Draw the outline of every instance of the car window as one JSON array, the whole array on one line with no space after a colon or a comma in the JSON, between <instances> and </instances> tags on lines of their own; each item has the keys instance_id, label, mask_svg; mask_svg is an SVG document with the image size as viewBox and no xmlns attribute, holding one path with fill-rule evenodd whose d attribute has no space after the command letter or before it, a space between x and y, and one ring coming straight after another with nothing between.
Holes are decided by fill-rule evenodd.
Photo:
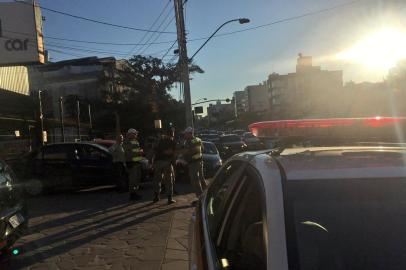
<instances>
[{"instance_id":1,"label":"car window","mask_svg":"<svg viewBox=\"0 0 406 270\"><path fill-rule=\"evenodd\" d=\"M232 136L227 136L221 137L221 141L224 142L237 142L241 141L241 138L239 136L235 135L230 135Z\"/></svg>"},{"instance_id":2,"label":"car window","mask_svg":"<svg viewBox=\"0 0 406 270\"><path fill-rule=\"evenodd\" d=\"M207 210L206 214L210 237L213 242L216 240L222 220L223 220L228 202L236 187L236 185L241 179L240 177L244 167L244 163L240 162L235 162L229 164L225 166L216 178L210 187L208 191L206 202L207 204L206 206Z\"/></svg>"},{"instance_id":3,"label":"car window","mask_svg":"<svg viewBox=\"0 0 406 270\"><path fill-rule=\"evenodd\" d=\"M70 145L50 145L43 148L43 158L49 160L53 160L68 159L69 155L69 149L72 149L68 146Z\"/></svg>"},{"instance_id":4,"label":"car window","mask_svg":"<svg viewBox=\"0 0 406 270\"><path fill-rule=\"evenodd\" d=\"M106 158L108 157L107 153L103 152L102 150L90 145L83 145L79 148L81 149L79 152L79 157L85 159L101 159Z\"/></svg>"},{"instance_id":5,"label":"car window","mask_svg":"<svg viewBox=\"0 0 406 270\"><path fill-rule=\"evenodd\" d=\"M238 270L259 269L266 269L266 247L264 233L266 227L264 203L264 192L259 180L255 179L254 174L244 174L243 177L242 187L237 190L236 198L230 206L230 214L228 214L220 231L219 237L216 243L216 251L219 262L223 267L228 265L228 269Z\"/></svg>"},{"instance_id":6,"label":"car window","mask_svg":"<svg viewBox=\"0 0 406 270\"><path fill-rule=\"evenodd\" d=\"M203 153L206 154L211 154L213 155L218 154L218 151L215 145L211 143L203 143Z\"/></svg>"}]
</instances>

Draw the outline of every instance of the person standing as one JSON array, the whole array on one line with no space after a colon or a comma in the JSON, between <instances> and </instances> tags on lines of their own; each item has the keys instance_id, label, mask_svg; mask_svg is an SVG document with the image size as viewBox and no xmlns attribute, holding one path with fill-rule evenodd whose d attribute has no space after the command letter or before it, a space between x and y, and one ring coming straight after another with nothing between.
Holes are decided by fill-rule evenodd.
<instances>
[{"instance_id":1,"label":"person standing","mask_svg":"<svg viewBox=\"0 0 406 270\"><path fill-rule=\"evenodd\" d=\"M188 165L188 170L191 183L195 191L196 196L199 197L202 193L202 189L205 189L207 186L204 178L203 171L203 164L202 157L203 159L202 147L202 143L201 139L194 136L193 133L193 128L189 127L184 131L184 136L185 140L184 145L185 149L185 153L184 157Z\"/></svg>"},{"instance_id":2,"label":"person standing","mask_svg":"<svg viewBox=\"0 0 406 270\"><path fill-rule=\"evenodd\" d=\"M125 180L126 172L126 165L125 152L123 147L123 143L124 139L122 134L119 134L116 139L116 142L109 149L110 153L112 154L113 162L113 167L116 179L116 183L117 191L120 192L124 192L126 188L126 178Z\"/></svg>"},{"instance_id":3,"label":"person standing","mask_svg":"<svg viewBox=\"0 0 406 270\"><path fill-rule=\"evenodd\" d=\"M137 194L137 189L139 185L141 180L142 166L140 162L143 158L142 156L143 152L138 141L138 131L132 128L127 131L126 138L123 144L125 155L126 164L128 172L129 180L129 197L130 201L135 201L141 199L141 195Z\"/></svg>"},{"instance_id":4,"label":"person standing","mask_svg":"<svg viewBox=\"0 0 406 270\"><path fill-rule=\"evenodd\" d=\"M168 204L172 204L176 202L173 198L174 171L173 169L172 162L175 156L176 144L174 140L174 135L172 130L168 130L166 134L162 135L159 141L155 151L154 164L154 192L155 196L152 202L158 202L160 199L161 188L161 184L164 183L167 196L168 200Z\"/></svg>"}]
</instances>

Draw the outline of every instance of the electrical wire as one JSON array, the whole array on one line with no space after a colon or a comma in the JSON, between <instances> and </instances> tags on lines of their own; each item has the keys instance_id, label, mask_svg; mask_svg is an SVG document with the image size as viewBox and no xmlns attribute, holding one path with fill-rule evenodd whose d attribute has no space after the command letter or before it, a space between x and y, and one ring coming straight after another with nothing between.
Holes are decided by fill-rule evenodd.
<instances>
[{"instance_id":1,"label":"electrical wire","mask_svg":"<svg viewBox=\"0 0 406 270\"><path fill-rule=\"evenodd\" d=\"M172 1L168 0L167 3L159 14L157 18L154 21L148 30L152 30L153 28L162 16L168 7L171 2ZM146 37L151 33L149 32L145 32L141 39L137 42L140 43L142 43ZM134 46L130 51L128 54L129 55L131 55L135 49L136 49L137 45L134 45Z\"/></svg>"},{"instance_id":2,"label":"electrical wire","mask_svg":"<svg viewBox=\"0 0 406 270\"><path fill-rule=\"evenodd\" d=\"M111 23L103 21L85 17L72 14L66 12L60 11L35 4L34 3L35 6L47 11L66 16L78 19L95 23L109 26L119 28L137 31L146 32L156 33L165 34L176 34L176 32L172 32L158 31L151 30L139 28ZM18 3L24 4L32 6L34 4L32 3L25 2L21 1L18 1Z\"/></svg>"},{"instance_id":3,"label":"electrical wire","mask_svg":"<svg viewBox=\"0 0 406 270\"><path fill-rule=\"evenodd\" d=\"M166 52L162 57L161 60L167 55L168 55L168 54L173 47L174 47L177 42L178 41L175 41Z\"/></svg>"},{"instance_id":4,"label":"electrical wire","mask_svg":"<svg viewBox=\"0 0 406 270\"><path fill-rule=\"evenodd\" d=\"M136 54L141 54L145 52L152 44L150 43L154 43L158 39L161 34L154 33L150 35L151 36L147 39L146 43L148 43L148 45L140 47L136 52ZM161 22L157 28L157 29L161 29L161 28L169 17L170 17L172 9L171 8L163 20ZM168 28L170 24L175 18L174 16L164 27L163 30L164 31ZM154 39L155 38L153 37L157 37L157 38ZM154 40L152 41L151 41L153 38Z\"/></svg>"}]
</instances>

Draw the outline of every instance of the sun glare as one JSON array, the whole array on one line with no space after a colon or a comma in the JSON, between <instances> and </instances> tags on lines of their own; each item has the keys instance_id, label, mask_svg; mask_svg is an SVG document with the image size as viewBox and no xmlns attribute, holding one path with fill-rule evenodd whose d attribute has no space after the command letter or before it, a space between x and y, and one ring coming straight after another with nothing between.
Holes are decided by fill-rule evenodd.
<instances>
[{"instance_id":1,"label":"sun glare","mask_svg":"<svg viewBox=\"0 0 406 270\"><path fill-rule=\"evenodd\" d=\"M395 66L398 61L406 58L406 32L395 28L384 28L373 33L363 38L350 48L336 55L337 60L347 61L360 64L369 69L380 70L386 71Z\"/></svg>"}]
</instances>

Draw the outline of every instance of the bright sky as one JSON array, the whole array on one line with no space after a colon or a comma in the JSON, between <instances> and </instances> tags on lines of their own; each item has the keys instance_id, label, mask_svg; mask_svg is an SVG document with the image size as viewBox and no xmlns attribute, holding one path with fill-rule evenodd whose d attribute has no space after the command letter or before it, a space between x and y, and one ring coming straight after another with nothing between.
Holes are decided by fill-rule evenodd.
<instances>
[{"instance_id":1,"label":"bright sky","mask_svg":"<svg viewBox=\"0 0 406 270\"><path fill-rule=\"evenodd\" d=\"M192 90L192 101L205 97L212 99L231 97L234 91L243 90L245 86L263 82L271 72L285 73L294 71L297 54L312 55L315 63L325 69L344 69L344 81L379 81L386 76L387 70L397 59L405 56L404 51L406 16L406 0L360 0L352 5L328 11L324 13L245 32L214 39L196 56L195 61L206 73L194 75L191 86ZM351 2L351 0L188 0L186 7L186 23L189 39L208 36L221 24L230 19L245 17L251 20L250 24L240 25L236 23L227 25L220 33L238 30ZM169 0L38 0L45 7L113 23L148 29ZM139 43L144 33L135 31L119 29L83 21L59 15L43 10L45 35L73 39L123 43ZM104 54L69 50L59 47L54 49L80 55L114 56L119 59L132 49L132 46L119 46L71 43L46 39L45 45L57 42L56 46L86 46L88 50L116 51L117 53ZM172 43L151 46L134 52L161 55ZM176 38L175 34L153 35L150 41L170 41ZM203 42L203 40L188 43L188 52L191 56ZM72 58L72 56L51 52L52 61ZM173 17L173 3L171 2L162 19L170 12L170 15L163 26ZM175 22L173 21L165 31L176 31ZM174 89L173 95L178 98L178 94ZM393 44L403 44L394 48ZM371 61L377 53L376 61ZM144 42L150 40L148 35ZM385 44L378 43L386 40Z\"/></svg>"}]
</instances>

